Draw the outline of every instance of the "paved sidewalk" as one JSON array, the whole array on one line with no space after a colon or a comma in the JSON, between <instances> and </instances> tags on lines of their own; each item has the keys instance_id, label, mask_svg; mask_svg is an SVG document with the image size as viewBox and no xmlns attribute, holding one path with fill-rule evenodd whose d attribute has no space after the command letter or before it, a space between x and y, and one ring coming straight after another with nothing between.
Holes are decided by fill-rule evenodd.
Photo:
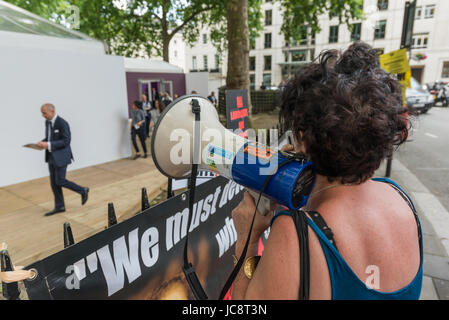
<instances>
[{"instance_id":1,"label":"paved sidewalk","mask_svg":"<svg viewBox=\"0 0 449 320\"><path fill-rule=\"evenodd\" d=\"M124 221L140 211L141 207L141 189L145 187L150 200L160 194L162 188L166 188L167 180L156 168L150 155L148 159L139 159L135 161L125 159L69 172L67 178L79 184L90 188L89 199L85 206L81 206L81 197L74 192L64 189L67 212L49 217L44 217L45 213L53 209L54 202L48 177L0 188L0 243L5 242L8 246L9 253L14 264L24 266L63 250L63 224L69 221L76 243L103 230L107 225L108 203L112 202L119 222Z\"/></svg>"},{"instance_id":2,"label":"paved sidewalk","mask_svg":"<svg viewBox=\"0 0 449 320\"><path fill-rule=\"evenodd\" d=\"M424 253L424 280L421 300L449 300L449 214L441 204L419 180L404 166L398 160L394 160L393 163L391 179L396 182L405 189L414 202L418 212L422 226L423 231ZM386 165L384 164L376 173L377 176L383 177L386 172Z\"/></svg>"}]
</instances>

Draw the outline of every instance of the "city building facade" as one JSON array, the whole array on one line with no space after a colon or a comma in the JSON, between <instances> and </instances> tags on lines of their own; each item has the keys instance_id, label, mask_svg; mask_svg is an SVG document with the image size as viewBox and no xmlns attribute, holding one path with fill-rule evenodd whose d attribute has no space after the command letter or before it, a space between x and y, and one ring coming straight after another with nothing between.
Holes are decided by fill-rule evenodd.
<instances>
[{"instance_id":1,"label":"city building facade","mask_svg":"<svg viewBox=\"0 0 449 320\"><path fill-rule=\"evenodd\" d=\"M276 89L282 81L287 79L301 66L314 60L323 50L332 49L343 50L355 41L360 40L372 45L380 54L400 49L406 0L365 0L363 4L365 19L350 21L351 29L345 24L340 24L337 17L330 17L326 14L319 17L320 31L315 34L305 25L301 41L286 41L281 29L283 22L283 12L280 2L266 0L262 5L262 10L264 14L263 27L259 37L251 42L249 60L251 89L260 89L263 83L264 87ZM444 16L449 10L449 0L418 0L414 23L412 48L410 52L410 62L413 77L423 84L441 81L449 82L449 38L446 34L449 30L449 21ZM218 87L225 85L227 60L226 53L220 54L209 39L208 29L203 29L199 41L191 47L185 46L185 57L170 62L184 68L185 72L209 72L209 78L211 91L216 91ZM177 62L183 59L182 66Z\"/></svg>"}]
</instances>

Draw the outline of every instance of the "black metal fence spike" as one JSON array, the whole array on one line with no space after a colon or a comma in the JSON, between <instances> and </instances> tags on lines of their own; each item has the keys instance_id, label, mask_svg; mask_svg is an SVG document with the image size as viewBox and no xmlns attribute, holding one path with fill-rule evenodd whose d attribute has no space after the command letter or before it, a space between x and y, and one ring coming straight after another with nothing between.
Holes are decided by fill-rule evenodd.
<instances>
[{"instance_id":1,"label":"black metal fence spike","mask_svg":"<svg viewBox=\"0 0 449 320\"><path fill-rule=\"evenodd\" d=\"M63 226L64 242L64 248L68 248L70 246L75 244L75 243L70 223L66 222Z\"/></svg>"},{"instance_id":2,"label":"black metal fence spike","mask_svg":"<svg viewBox=\"0 0 449 320\"><path fill-rule=\"evenodd\" d=\"M146 188L142 188L141 205L142 212L150 208L150 206L149 202Z\"/></svg>"},{"instance_id":3,"label":"black metal fence spike","mask_svg":"<svg viewBox=\"0 0 449 320\"><path fill-rule=\"evenodd\" d=\"M113 203L109 203L108 206L108 228L109 228L117 224L117 220Z\"/></svg>"},{"instance_id":4,"label":"black metal fence spike","mask_svg":"<svg viewBox=\"0 0 449 320\"><path fill-rule=\"evenodd\" d=\"M2 281L2 295L8 300L20 300L20 290L17 282L9 283L3 283ZM9 271L14 271L13 265L11 261L11 259L7 250L3 250L1 251L0 252L0 258L1 270L2 272Z\"/></svg>"},{"instance_id":5,"label":"black metal fence spike","mask_svg":"<svg viewBox=\"0 0 449 320\"><path fill-rule=\"evenodd\" d=\"M171 178L168 178L167 196L167 199L172 199L170 198L174 197L174 192L172 191L173 181Z\"/></svg>"}]
</instances>

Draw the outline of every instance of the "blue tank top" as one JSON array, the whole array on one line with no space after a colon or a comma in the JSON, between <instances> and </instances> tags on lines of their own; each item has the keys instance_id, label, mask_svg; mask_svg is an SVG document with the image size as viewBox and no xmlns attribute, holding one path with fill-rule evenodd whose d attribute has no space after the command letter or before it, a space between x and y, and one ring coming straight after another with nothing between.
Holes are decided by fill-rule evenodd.
<instances>
[{"instance_id":1,"label":"blue tank top","mask_svg":"<svg viewBox=\"0 0 449 320\"><path fill-rule=\"evenodd\" d=\"M357 276L342 257L334 246L316 224L309 217L307 220L309 225L317 235L326 258L328 266L332 290L332 300L418 300L421 294L423 277L423 243L421 226L413 203L406 193L395 183L388 179L381 178L372 180L391 184L408 203L414 214L417 222L420 248L420 268L414 280L407 286L399 291L388 293L378 291L371 289L362 281ZM280 216L285 215L291 216L291 212L283 211L274 216L273 220Z\"/></svg>"}]
</instances>

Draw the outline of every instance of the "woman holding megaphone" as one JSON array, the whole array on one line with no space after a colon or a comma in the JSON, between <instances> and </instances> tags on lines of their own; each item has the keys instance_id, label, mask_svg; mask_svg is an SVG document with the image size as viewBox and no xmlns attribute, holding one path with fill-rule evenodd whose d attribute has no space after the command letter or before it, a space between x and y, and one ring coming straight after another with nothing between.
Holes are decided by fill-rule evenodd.
<instances>
[{"instance_id":1,"label":"woman holding megaphone","mask_svg":"<svg viewBox=\"0 0 449 320\"><path fill-rule=\"evenodd\" d=\"M354 300L361 299L419 299L422 287L423 271L423 249L421 228L415 207L405 192L393 181L373 178L375 172L396 147L404 143L408 134L400 84L380 68L376 51L368 45L358 41L343 53L333 50L322 53L317 61L304 67L289 81L284 90L280 116L283 124L294 133L295 142L290 151L305 153L316 167L317 176L314 188L305 207L300 211L282 211L265 216L257 215L243 265L234 282L233 299L317 299L321 300L336 299ZM254 198L247 192L242 203L232 213L238 236L235 255L241 257L255 208ZM260 235L271 225L271 229L262 257L257 256Z\"/></svg>"}]
</instances>

